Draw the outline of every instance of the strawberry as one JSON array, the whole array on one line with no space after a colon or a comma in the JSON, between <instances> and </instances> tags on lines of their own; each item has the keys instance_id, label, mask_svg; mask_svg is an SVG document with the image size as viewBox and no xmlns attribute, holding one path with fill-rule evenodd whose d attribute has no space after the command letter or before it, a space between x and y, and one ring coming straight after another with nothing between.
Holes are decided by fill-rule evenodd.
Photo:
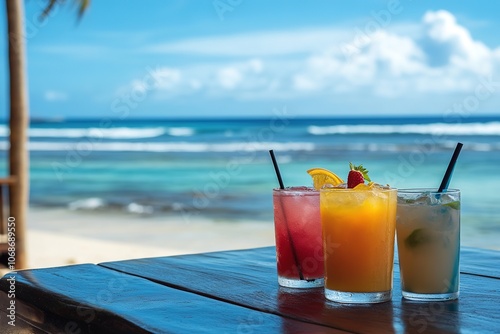
<instances>
[{"instance_id":1,"label":"strawberry","mask_svg":"<svg viewBox=\"0 0 500 334\"><path fill-rule=\"evenodd\" d=\"M359 184L363 184L365 180L369 182L371 182L371 181L368 175L368 171L361 165L357 166L353 165L351 162L349 163L350 169L348 176L347 183L348 188L353 188L357 186Z\"/></svg>"}]
</instances>

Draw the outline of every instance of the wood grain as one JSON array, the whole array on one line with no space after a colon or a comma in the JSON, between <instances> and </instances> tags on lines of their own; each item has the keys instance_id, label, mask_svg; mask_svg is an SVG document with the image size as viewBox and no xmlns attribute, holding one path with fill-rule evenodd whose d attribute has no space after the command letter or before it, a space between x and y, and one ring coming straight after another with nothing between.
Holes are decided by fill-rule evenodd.
<instances>
[{"instance_id":1,"label":"wood grain","mask_svg":"<svg viewBox=\"0 0 500 334\"><path fill-rule=\"evenodd\" d=\"M16 275L16 314L19 326L27 333L272 333L448 333L467 332L496 333L500 324L500 280L497 265L500 259L500 252L466 249L462 251L461 295L458 301L423 303L409 302L401 298L398 266L394 272L394 295L390 302L371 305L345 305L327 301L321 288L307 290L287 289L278 286L275 263L275 247L257 249L110 262L98 265L88 264L54 268L27 270L4 276L0 281L0 333L10 333L5 321L8 303L9 276Z\"/></svg>"},{"instance_id":2,"label":"wood grain","mask_svg":"<svg viewBox=\"0 0 500 334\"><path fill-rule=\"evenodd\" d=\"M394 289L392 302L372 305L342 305L325 300L322 289L302 290L280 288L277 283L274 247L248 250L122 261L99 264L102 266L146 278L164 285L269 313L331 327L342 330L367 333L416 332L435 333L485 330L493 331L500 325L500 316L497 311L500 307L500 279L486 276L495 276L495 272L490 272L489 267L484 269L479 265L469 265L470 260L476 261L482 252L466 252L462 259L464 268L474 274L461 273L461 298L457 301L434 303L418 303L402 300L399 279L399 268L395 265ZM490 254L498 257L497 253Z\"/></svg>"},{"instance_id":3,"label":"wood grain","mask_svg":"<svg viewBox=\"0 0 500 334\"><path fill-rule=\"evenodd\" d=\"M144 279L110 270L96 265L88 264L54 268L21 271L16 274L15 300L16 304L16 316L36 330L51 333L265 333L279 333L284 331L294 333L312 332L317 333L341 333L338 331L320 326L261 312L164 286ZM0 308L4 313L10 300L5 292L9 290L8 274L0 280ZM0 332L5 333L9 328L5 321L7 315L2 315Z\"/></svg>"}]
</instances>

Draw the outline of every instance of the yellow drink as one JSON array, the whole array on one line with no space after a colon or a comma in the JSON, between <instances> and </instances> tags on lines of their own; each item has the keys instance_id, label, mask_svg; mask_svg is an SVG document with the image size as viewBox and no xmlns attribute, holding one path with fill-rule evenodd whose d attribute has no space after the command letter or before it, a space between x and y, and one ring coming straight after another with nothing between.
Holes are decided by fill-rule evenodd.
<instances>
[{"instance_id":1,"label":"yellow drink","mask_svg":"<svg viewBox=\"0 0 500 334\"><path fill-rule=\"evenodd\" d=\"M393 266L397 199L397 191L393 189L377 187L370 188L366 187L362 190L346 189L322 189L320 195L320 202L325 261L325 295L328 299L340 302L353 303L374 303L390 300L392 296Z\"/></svg>"}]
</instances>

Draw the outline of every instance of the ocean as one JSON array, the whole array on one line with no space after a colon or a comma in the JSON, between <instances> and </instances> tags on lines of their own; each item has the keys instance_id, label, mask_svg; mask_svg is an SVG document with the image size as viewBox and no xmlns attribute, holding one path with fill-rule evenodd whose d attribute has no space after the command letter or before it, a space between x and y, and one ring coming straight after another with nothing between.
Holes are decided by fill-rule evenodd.
<instances>
[{"instance_id":1,"label":"ocean","mask_svg":"<svg viewBox=\"0 0 500 334\"><path fill-rule=\"evenodd\" d=\"M500 180L496 174L500 165L500 117L446 117L299 118L276 112L275 116L265 119L196 119L112 120L108 119L35 121L30 125L30 206L40 208L65 208L72 210L118 212L142 216L173 215L185 220L205 218L215 221L251 221L272 222L272 189L278 185L268 151L273 148L277 157L285 185L312 185L311 179L306 172L311 167L326 167L346 179L350 162L365 165L373 181L399 188L412 187L438 187L457 141L464 144L449 187L461 189L463 237L467 234L477 242L484 238L496 243L500 236ZM8 127L4 122L0 127L0 164L4 175L8 174L6 154L8 147Z\"/></svg>"}]
</instances>

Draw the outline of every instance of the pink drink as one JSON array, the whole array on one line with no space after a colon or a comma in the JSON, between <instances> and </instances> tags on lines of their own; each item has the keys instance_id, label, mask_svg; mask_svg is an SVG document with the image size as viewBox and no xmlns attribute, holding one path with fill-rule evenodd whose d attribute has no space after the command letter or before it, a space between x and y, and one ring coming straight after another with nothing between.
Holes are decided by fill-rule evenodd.
<instances>
[{"instance_id":1,"label":"pink drink","mask_svg":"<svg viewBox=\"0 0 500 334\"><path fill-rule=\"evenodd\" d=\"M324 261L319 203L319 192L312 188L304 187L293 187L273 190L274 217L277 259L278 282L282 286L299 288L318 287L323 286Z\"/></svg>"}]
</instances>

